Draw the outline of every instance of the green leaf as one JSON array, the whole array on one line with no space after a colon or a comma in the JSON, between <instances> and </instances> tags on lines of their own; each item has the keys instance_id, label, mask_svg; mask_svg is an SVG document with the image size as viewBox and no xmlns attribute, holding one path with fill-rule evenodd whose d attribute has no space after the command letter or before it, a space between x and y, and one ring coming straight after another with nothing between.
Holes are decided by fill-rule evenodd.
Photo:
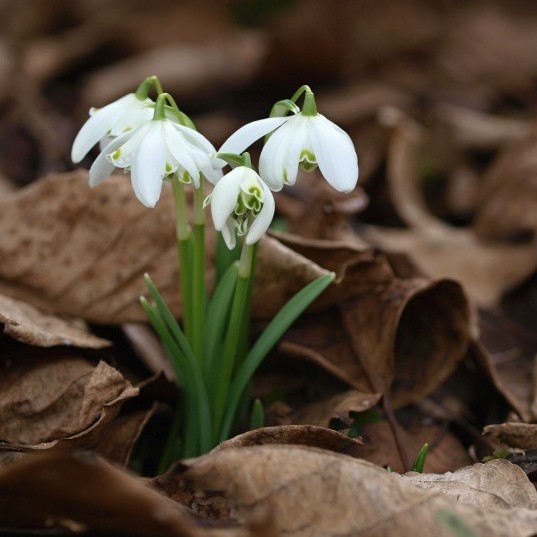
<instances>
[{"instance_id":1,"label":"green leaf","mask_svg":"<svg viewBox=\"0 0 537 537\"><path fill-rule=\"evenodd\" d=\"M261 428L265 426L265 419L264 406L262 402L259 398L256 398L253 403L250 421L250 425L249 429L253 430Z\"/></svg>"},{"instance_id":2,"label":"green leaf","mask_svg":"<svg viewBox=\"0 0 537 537\"><path fill-rule=\"evenodd\" d=\"M429 450L429 444L425 443L420 450L414 461L412 465L411 470L419 473L423 473L425 463Z\"/></svg>"},{"instance_id":3,"label":"green leaf","mask_svg":"<svg viewBox=\"0 0 537 537\"><path fill-rule=\"evenodd\" d=\"M331 272L314 280L301 290L283 306L266 328L251 349L237 372L229 390L228 399L225 411L225 417L220 432L220 440L227 438L242 394L246 386L265 357L291 325L299 316L334 280L335 274Z\"/></svg>"},{"instance_id":4,"label":"green leaf","mask_svg":"<svg viewBox=\"0 0 537 537\"><path fill-rule=\"evenodd\" d=\"M209 305L207 317L206 350L207 348L207 375L214 374L213 365L221 348L221 344L227 324L230 309L238 274L238 263L236 262L227 268L227 270L218 284Z\"/></svg>"},{"instance_id":5,"label":"green leaf","mask_svg":"<svg viewBox=\"0 0 537 537\"><path fill-rule=\"evenodd\" d=\"M240 259L241 249L240 241L237 241L235 246L231 251L227 246L221 233L218 233L216 251L216 271L217 285L225 274L228 269L232 264Z\"/></svg>"}]
</instances>

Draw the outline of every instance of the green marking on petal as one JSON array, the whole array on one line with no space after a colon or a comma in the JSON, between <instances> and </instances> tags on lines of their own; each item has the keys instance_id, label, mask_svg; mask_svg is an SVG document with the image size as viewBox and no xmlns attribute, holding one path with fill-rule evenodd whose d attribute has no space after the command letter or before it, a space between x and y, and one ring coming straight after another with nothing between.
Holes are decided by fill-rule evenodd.
<instances>
[{"instance_id":1,"label":"green marking on petal","mask_svg":"<svg viewBox=\"0 0 537 537\"><path fill-rule=\"evenodd\" d=\"M171 173L173 168L172 167L169 163L166 163L165 168L166 174L170 174Z\"/></svg>"},{"instance_id":2,"label":"green marking on petal","mask_svg":"<svg viewBox=\"0 0 537 537\"><path fill-rule=\"evenodd\" d=\"M300 160L300 168L307 172L311 172L317 168L317 163L315 155L311 151L307 149L303 149L301 152L299 160Z\"/></svg>"},{"instance_id":3,"label":"green marking on petal","mask_svg":"<svg viewBox=\"0 0 537 537\"><path fill-rule=\"evenodd\" d=\"M113 152L110 156L110 157L112 160L116 160L120 158L122 154L121 148L119 148Z\"/></svg>"},{"instance_id":4,"label":"green marking on petal","mask_svg":"<svg viewBox=\"0 0 537 537\"><path fill-rule=\"evenodd\" d=\"M192 180L192 179L189 173L185 170L183 170L183 171L177 174L179 181L184 184L191 184ZM167 169L168 168L168 164L167 163L166 168Z\"/></svg>"}]
</instances>

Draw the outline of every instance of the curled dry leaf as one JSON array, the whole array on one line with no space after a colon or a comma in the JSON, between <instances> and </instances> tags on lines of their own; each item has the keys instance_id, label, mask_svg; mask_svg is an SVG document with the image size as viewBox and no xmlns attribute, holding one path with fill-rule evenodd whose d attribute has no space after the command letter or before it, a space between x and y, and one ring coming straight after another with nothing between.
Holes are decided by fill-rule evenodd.
<instances>
[{"instance_id":1,"label":"curled dry leaf","mask_svg":"<svg viewBox=\"0 0 537 537\"><path fill-rule=\"evenodd\" d=\"M496 444L510 448L529 450L537 450L537 425L524 423L512 422L507 423L488 425L484 427L483 432L490 440Z\"/></svg>"},{"instance_id":2,"label":"curled dry leaf","mask_svg":"<svg viewBox=\"0 0 537 537\"><path fill-rule=\"evenodd\" d=\"M0 323L4 323L4 333L23 343L40 347L50 347L59 345L66 346L75 346L81 348L89 348L98 349L110 346L109 341L95 336L80 328L57 317L43 313L34 307L21 301L0 295Z\"/></svg>"},{"instance_id":3,"label":"curled dry leaf","mask_svg":"<svg viewBox=\"0 0 537 537\"><path fill-rule=\"evenodd\" d=\"M537 492L523 471L515 465L505 460L494 460L484 464L477 464L463 468L453 473L449 472L442 474L422 473L424 474L410 473L400 477L404 480L408 479L421 488L443 494L456 501L486 509L524 508L533 510L537 509Z\"/></svg>"},{"instance_id":4,"label":"curled dry leaf","mask_svg":"<svg viewBox=\"0 0 537 537\"><path fill-rule=\"evenodd\" d=\"M434 217L427 208L419 185L420 181L418 170L419 158L425 133L412 121L396 111L391 111L387 118L395 127L391 146L388 157L388 177L392 201L402 219L411 227L407 230L383 229L371 226L364 231L365 238L387 252L406 253L422 273L432 278L448 277L460 281L471 297L483 306L494 306L504 293L526 279L537 268L537 250L530 244L485 243L471 230L454 228Z\"/></svg>"},{"instance_id":5,"label":"curled dry leaf","mask_svg":"<svg viewBox=\"0 0 537 537\"><path fill-rule=\"evenodd\" d=\"M198 536L195 523L189 516L156 492L144 486L142 480L118 469L92 454L86 452L82 454L70 454L62 453L33 456L12 464L0 470L0 526L12 528L71 528L76 524L79 529L95 532L128 534L137 537L156 535L164 537L181 537Z\"/></svg>"},{"instance_id":6,"label":"curled dry leaf","mask_svg":"<svg viewBox=\"0 0 537 537\"><path fill-rule=\"evenodd\" d=\"M436 388L452 373L458 361L463 357L475 331L472 309L460 285L448 280L433 282L422 279L400 279L395 276L385 258L341 244L316 241L300 241L293 239L293 249L306 257L333 269L339 266L340 282L332 291L338 295L339 307L300 319L282 340L281 350L313 361L349 384L364 397L363 410L376 402L381 394L392 388L394 402L399 405L416 401ZM281 236L282 241L292 240Z\"/></svg>"},{"instance_id":7,"label":"curled dry leaf","mask_svg":"<svg viewBox=\"0 0 537 537\"><path fill-rule=\"evenodd\" d=\"M350 438L346 435L327 428L310 425L281 425L272 427L265 427L250 431L223 442L211 451L214 452L226 449L239 448L257 445L276 444L283 444L302 445L324 449L337 452L343 452L351 449L353 445L358 445L362 443L358 440Z\"/></svg>"},{"instance_id":8,"label":"curled dry leaf","mask_svg":"<svg viewBox=\"0 0 537 537\"><path fill-rule=\"evenodd\" d=\"M61 442L79 447L89 447L96 444L99 434L109 422L115 418L124 402L138 394L138 389L133 387L118 371L102 361L96 366L82 358L68 355L55 358L39 356L13 360L5 356L2 361L2 375L0 379L0 439L11 444L42 449L50 448Z\"/></svg>"},{"instance_id":9,"label":"curled dry leaf","mask_svg":"<svg viewBox=\"0 0 537 537\"><path fill-rule=\"evenodd\" d=\"M442 513L447 511L464 522L477 535L527 537L533 536L537 521L537 511L525 507L503 508L484 508L454 501L447 496L418 488L407 479L397 477L372 464L343 455L313 448L270 445L223 450L189 461L170 471L168 478L170 484L174 481L197 491L198 496L221 505L224 500L230 508L233 518L240 521L248 517L253 508L265 506L273 510L276 527L282 534L308 537L346 535L366 536L435 535L446 537L454 535L443 521Z\"/></svg>"}]
</instances>

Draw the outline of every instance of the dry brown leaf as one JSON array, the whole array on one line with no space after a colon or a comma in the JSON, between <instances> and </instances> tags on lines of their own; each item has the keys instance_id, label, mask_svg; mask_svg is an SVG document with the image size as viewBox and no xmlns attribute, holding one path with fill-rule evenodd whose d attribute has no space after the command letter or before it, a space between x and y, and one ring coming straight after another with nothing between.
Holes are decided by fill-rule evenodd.
<instances>
[{"instance_id":1,"label":"dry brown leaf","mask_svg":"<svg viewBox=\"0 0 537 537\"><path fill-rule=\"evenodd\" d=\"M382 229L370 226L363 235L375 245L389 252L406 253L422 273L432 278L452 278L461 282L470 296L483 306L494 306L504 293L527 278L537 268L537 250L530 244L515 244L483 242L470 230L454 228L434 217L426 207L419 185L418 163L421 145L423 141L423 131L413 122L394 110L388 118L395 126L388 164L388 177L392 200L399 215L412 228L408 230Z\"/></svg>"},{"instance_id":2,"label":"dry brown leaf","mask_svg":"<svg viewBox=\"0 0 537 537\"><path fill-rule=\"evenodd\" d=\"M346 435L327 428L310 425L282 425L271 427L265 427L247 432L223 442L211 451L214 452L226 449L239 448L257 445L277 444L300 445L315 447L337 452L345 452L352 448L352 446L362 444L359 440L350 438Z\"/></svg>"},{"instance_id":3,"label":"dry brown leaf","mask_svg":"<svg viewBox=\"0 0 537 537\"><path fill-rule=\"evenodd\" d=\"M473 462L460 441L453 435L442 430L440 426L430 425L413 425L405 429L400 429L398 433L407 455L413 458L417 455L424 444L428 443L430 447L425 464L425 472L444 472L460 468ZM387 421L379 421L377 422L363 425L360 430L362 445L354 446L349 450L348 454L358 458L363 459L383 467L390 467L396 472L404 471L392 430Z\"/></svg>"},{"instance_id":4,"label":"dry brown leaf","mask_svg":"<svg viewBox=\"0 0 537 537\"><path fill-rule=\"evenodd\" d=\"M507 423L488 425L484 427L483 432L486 437L496 444L511 448L526 450L537 450L537 425L524 423L512 422Z\"/></svg>"},{"instance_id":5,"label":"dry brown leaf","mask_svg":"<svg viewBox=\"0 0 537 537\"><path fill-rule=\"evenodd\" d=\"M116 533L147 537L154 535L165 537L187 537L200 535L192 519L156 492L144 486L141 479L121 471L92 454L87 453L67 455L62 453L27 457L0 470L0 526L6 528L69 528L75 527L93 532Z\"/></svg>"},{"instance_id":6,"label":"dry brown leaf","mask_svg":"<svg viewBox=\"0 0 537 537\"><path fill-rule=\"evenodd\" d=\"M147 293L142 276L147 271L174 312L180 315L175 237L173 198L170 189L166 188L156 209L145 209L131 191L130 181L124 176L114 176L92 191L87 185L87 171L79 170L71 173L50 176L0 201L0 224L4 229L0 242L0 292L58 312L82 317L99 323L146 322L146 317L138 302L138 296ZM328 271L267 236L260 244L252 314L258 318L272 318L283 304L310 281ZM208 226L207 252L214 252L215 232ZM338 294L335 290L324 294L320 305L333 302ZM212 276L210 269L206 277L210 283ZM372 255L366 251L358 255Z\"/></svg>"},{"instance_id":7,"label":"dry brown leaf","mask_svg":"<svg viewBox=\"0 0 537 537\"><path fill-rule=\"evenodd\" d=\"M102 361L96 366L84 359L69 355L57 358L40 356L13 359L3 356L2 365L3 374L0 380L0 439L11 444L47 449L61 441L84 447L91 446L106 424L116 417L123 403L138 394L138 389L133 387L118 371Z\"/></svg>"},{"instance_id":8,"label":"dry brown leaf","mask_svg":"<svg viewBox=\"0 0 537 537\"><path fill-rule=\"evenodd\" d=\"M443 521L443 514L447 512L461 521L478 535L525 537L533 536L537 521L537 512L524 507L508 508L484 508L457 502L442 494L426 491L411 484L408 479L397 477L372 464L343 455L307 447L270 445L224 450L183 463L167 475L170 485L175 481L186 485L197 491L197 498L220 505L221 514L223 502L231 508L232 517L240 521L246 518L254 507L265 506L272 509L278 530L286 535L310 537L340 535L368 536L435 535L449 537L453 534Z\"/></svg>"},{"instance_id":9,"label":"dry brown leaf","mask_svg":"<svg viewBox=\"0 0 537 537\"><path fill-rule=\"evenodd\" d=\"M494 460L484 464L477 464L463 468L453 473L449 472L444 474L422 473L410 473L400 477L404 480L407 479L421 488L442 494L458 502L473 505L485 509L525 508L533 510L537 509L537 492L523 471L515 465L505 460Z\"/></svg>"},{"instance_id":10,"label":"dry brown leaf","mask_svg":"<svg viewBox=\"0 0 537 537\"><path fill-rule=\"evenodd\" d=\"M313 361L352 386L370 406L378 400L379 395L391 389L395 405L402 405L418 400L438 387L453 371L458 361L462 359L475 331L470 307L462 289L457 283L448 281L430 282L423 279L399 279L395 277L386 261L380 257L374 260L357 261L346 268L347 283L341 284L341 290L351 289L350 298L341 303L336 311L330 310L299 320L283 338L280 348L284 352ZM309 257L315 258L313 247L303 247ZM325 255L331 248L325 247Z\"/></svg>"},{"instance_id":11,"label":"dry brown leaf","mask_svg":"<svg viewBox=\"0 0 537 537\"><path fill-rule=\"evenodd\" d=\"M0 323L4 323L4 333L21 342L38 347L69 346L98 349L107 347L111 345L109 341L95 336L65 320L41 312L32 306L21 301L15 300L6 296L0 295Z\"/></svg>"}]
</instances>

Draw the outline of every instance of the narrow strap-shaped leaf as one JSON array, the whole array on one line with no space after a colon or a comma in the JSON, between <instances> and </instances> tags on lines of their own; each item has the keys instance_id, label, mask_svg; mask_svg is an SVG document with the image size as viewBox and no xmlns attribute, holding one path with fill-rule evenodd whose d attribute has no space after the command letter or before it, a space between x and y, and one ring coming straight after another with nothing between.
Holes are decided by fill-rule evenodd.
<instances>
[{"instance_id":1,"label":"narrow strap-shaped leaf","mask_svg":"<svg viewBox=\"0 0 537 537\"><path fill-rule=\"evenodd\" d=\"M284 305L265 329L249 352L230 386L223 424L220 430L220 440L225 439L228 435L242 394L247 384L262 361L281 337L298 317L326 288L335 278L335 273L329 273L316 279L301 290Z\"/></svg>"},{"instance_id":2,"label":"narrow strap-shaped leaf","mask_svg":"<svg viewBox=\"0 0 537 537\"><path fill-rule=\"evenodd\" d=\"M238 273L238 262L229 266L216 288L214 294L209 305L207 316L206 344L207 360L207 379L212 378L214 362L216 358L216 351L221 349L221 343L227 324Z\"/></svg>"}]
</instances>

